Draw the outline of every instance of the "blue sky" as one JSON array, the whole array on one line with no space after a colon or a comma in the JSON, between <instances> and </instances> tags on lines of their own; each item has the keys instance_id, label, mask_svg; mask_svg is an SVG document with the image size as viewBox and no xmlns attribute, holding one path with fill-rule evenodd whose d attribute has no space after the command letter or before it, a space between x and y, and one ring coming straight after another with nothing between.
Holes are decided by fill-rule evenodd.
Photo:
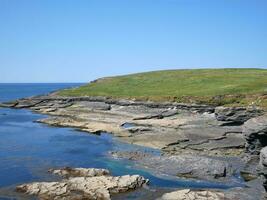
<instances>
[{"instance_id":1,"label":"blue sky","mask_svg":"<svg viewBox=\"0 0 267 200\"><path fill-rule=\"evenodd\" d=\"M99 77L162 69L228 67L267 67L267 0L105 0L0 0L0 82L87 82Z\"/></svg>"}]
</instances>

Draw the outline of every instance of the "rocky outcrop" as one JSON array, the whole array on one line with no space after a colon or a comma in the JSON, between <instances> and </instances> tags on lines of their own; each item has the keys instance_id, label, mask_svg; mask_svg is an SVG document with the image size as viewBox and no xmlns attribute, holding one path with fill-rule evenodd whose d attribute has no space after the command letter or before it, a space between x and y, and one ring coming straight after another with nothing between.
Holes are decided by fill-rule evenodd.
<instances>
[{"instance_id":1,"label":"rocky outcrop","mask_svg":"<svg viewBox=\"0 0 267 200\"><path fill-rule=\"evenodd\" d=\"M205 191L207 190L200 191L196 191L188 189L182 189L184 190L180 190L164 194L161 198L157 199L158 200L225 200L225 196L224 193L215 191Z\"/></svg>"},{"instance_id":2,"label":"rocky outcrop","mask_svg":"<svg viewBox=\"0 0 267 200\"><path fill-rule=\"evenodd\" d=\"M264 200L266 199L265 192L263 191L261 186L256 184L254 188L250 187L240 187L224 190L197 190L187 189L179 190L167 193L165 193L162 197L157 199L158 200Z\"/></svg>"},{"instance_id":3,"label":"rocky outcrop","mask_svg":"<svg viewBox=\"0 0 267 200\"><path fill-rule=\"evenodd\" d=\"M237 172L240 165L240 161L232 159L231 163L226 159L207 156L195 155L187 155L185 154L169 156L153 155L140 152L130 152L126 151L124 152L112 152L111 155L115 158L121 158L125 159L134 160L136 164L140 167L153 171L154 173L176 177L184 178L188 178L206 180L211 180L222 181L226 182L230 180L236 170Z\"/></svg>"},{"instance_id":4,"label":"rocky outcrop","mask_svg":"<svg viewBox=\"0 0 267 200\"><path fill-rule=\"evenodd\" d=\"M144 102L127 100L116 100L103 97L60 97L48 95L49 96L41 96L18 100L16 103L9 104L16 108L28 108L41 113L54 116L36 121L55 126L72 127L92 133L99 134L106 132L112 133L127 142L150 147L161 149L169 153L178 153L191 151L195 151L194 153L217 155L221 154L226 155L237 155L242 153L245 142L242 136L240 126L221 126L221 122L218 122L212 113L215 109L211 106L188 104ZM134 124L134 126L125 128L124 124Z\"/></svg>"},{"instance_id":5,"label":"rocky outcrop","mask_svg":"<svg viewBox=\"0 0 267 200\"><path fill-rule=\"evenodd\" d=\"M263 115L263 116L256 117L249 120L243 125L243 134L246 140L246 151L252 154L259 154L260 150L264 147L267 146L267 115Z\"/></svg>"},{"instance_id":6,"label":"rocky outcrop","mask_svg":"<svg viewBox=\"0 0 267 200\"><path fill-rule=\"evenodd\" d=\"M57 102L61 104L83 102L89 103L87 102L93 102L93 104L89 104L89 107L101 107L105 109L109 107L106 106L102 107L102 105L97 105L94 103L104 103L107 105L130 106L145 106L151 108L165 109L168 108L175 108L179 109L195 111L203 113L206 112L214 112L214 107L212 106L207 105L191 104L171 102L162 102L140 101L136 101L124 99L114 99L107 97L96 97L92 96L78 97L68 97L56 96L56 94L49 94L51 95L38 96L22 99L12 102L8 102L0 104L1 107L13 107L28 108L33 106L37 103L38 104L44 102Z\"/></svg>"},{"instance_id":7,"label":"rocky outcrop","mask_svg":"<svg viewBox=\"0 0 267 200\"><path fill-rule=\"evenodd\" d=\"M265 188L267 192L267 147L265 147L261 149L260 154L260 160L258 168L259 174L263 179L263 185Z\"/></svg>"},{"instance_id":8,"label":"rocky outcrop","mask_svg":"<svg viewBox=\"0 0 267 200\"><path fill-rule=\"evenodd\" d=\"M73 169L67 168L69 169L52 170L52 172L58 174L69 177L58 182L38 182L27 184L20 185L16 188L18 192L22 192L30 195L34 195L38 196L38 198L46 200L57 200L61 199L66 200L82 199L103 200L109 200L112 194L120 193L136 189L143 186L144 184L148 183L148 180L141 176L137 175L128 175L115 177L105 174L109 171L102 169L78 169L80 168ZM87 175L81 177L79 175ZM79 176L77 177L71 177L73 176Z\"/></svg>"},{"instance_id":9,"label":"rocky outcrop","mask_svg":"<svg viewBox=\"0 0 267 200\"><path fill-rule=\"evenodd\" d=\"M223 121L234 124L238 124L238 125L242 124L246 121L250 119L261 115L262 113L263 112L259 109L255 108L235 107L216 107L215 110L215 115L217 120L219 121Z\"/></svg>"},{"instance_id":10,"label":"rocky outcrop","mask_svg":"<svg viewBox=\"0 0 267 200\"><path fill-rule=\"evenodd\" d=\"M110 175L110 174L109 170L104 169L88 168L76 168L64 167L66 168L58 169L50 169L49 172L66 178L73 177L88 177L101 176Z\"/></svg>"},{"instance_id":11,"label":"rocky outcrop","mask_svg":"<svg viewBox=\"0 0 267 200\"><path fill-rule=\"evenodd\" d=\"M260 164L259 162L260 167L265 168L266 167L267 169L267 147L265 147L261 149L260 154Z\"/></svg>"},{"instance_id":12,"label":"rocky outcrop","mask_svg":"<svg viewBox=\"0 0 267 200\"><path fill-rule=\"evenodd\" d=\"M242 108L238 107L232 108L219 107L215 108L211 106L190 104L183 104L172 102L161 103L111 99L106 97L60 97L55 95L40 96L27 99L23 99L4 105L14 108L28 108L39 113L48 114L52 116L38 121L44 123L55 126L73 127L86 132L98 134L105 132L111 133L126 142L130 143L162 150L162 155L148 155L136 153L130 153L123 155L119 153L113 153L113 157L121 157L136 161L135 163L140 166L152 171L157 174L165 174L176 177L200 179L228 183L232 176L244 168L245 162L240 157L244 155L245 145L248 152L256 154L259 154L260 149L266 145L266 119L260 110L252 108ZM76 185L69 185L70 180L74 178L79 174L85 179L86 183L97 177L102 177L110 179L111 176L105 171L86 170L65 168L65 169L50 171L67 179L56 183L55 187L57 188L57 184L65 184L73 190L77 189ZM248 177L247 182L251 179L257 179L257 173L255 167L258 163L254 162L250 164L253 169L243 170L243 174ZM86 195L91 195L79 190L79 194ZM68 193L67 197L73 194ZM55 194L51 194L54 198ZM106 189L109 191L113 189Z\"/></svg>"}]
</instances>

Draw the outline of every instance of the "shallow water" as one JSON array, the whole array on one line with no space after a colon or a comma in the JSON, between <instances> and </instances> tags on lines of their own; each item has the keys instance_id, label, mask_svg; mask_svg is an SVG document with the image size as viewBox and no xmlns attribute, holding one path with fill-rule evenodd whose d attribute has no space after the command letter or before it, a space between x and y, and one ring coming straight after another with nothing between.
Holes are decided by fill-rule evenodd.
<instances>
[{"instance_id":1,"label":"shallow water","mask_svg":"<svg viewBox=\"0 0 267 200\"><path fill-rule=\"evenodd\" d=\"M47 173L48 168L62 167L66 166L75 167L85 167L106 168L110 170L113 175L138 174L142 175L149 179L151 187L184 187L203 188L207 187L212 188L227 188L235 185L226 185L215 183L199 181L187 181L179 179L173 179L158 177L147 171L135 167L133 162L113 159L108 156L109 151L136 149L157 154L161 152L151 149L127 144L120 142L109 134L104 133L99 136L78 131L68 128L64 128L50 127L46 125L33 122L36 120L47 116L38 114L24 109L10 109L2 108L0 111L0 196L6 196L2 189L7 187L13 190L15 185L28 182L37 181L47 181L57 178ZM0 101L7 101L16 98L24 97L47 92L71 86L70 84L66 85L59 84L46 86L42 85L39 92L38 85L31 84L20 86L22 85L5 86L0 83ZM28 91L24 93L21 91Z\"/></svg>"}]
</instances>

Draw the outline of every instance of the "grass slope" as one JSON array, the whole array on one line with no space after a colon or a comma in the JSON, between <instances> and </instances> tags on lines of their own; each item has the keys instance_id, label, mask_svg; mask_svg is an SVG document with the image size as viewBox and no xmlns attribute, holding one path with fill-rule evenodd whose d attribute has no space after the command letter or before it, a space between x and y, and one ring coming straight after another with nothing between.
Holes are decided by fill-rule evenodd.
<instances>
[{"instance_id":1,"label":"grass slope","mask_svg":"<svg viewBox=\"0 0 267 200\"><path fill-rule=\"evenodd\" d=\"M64 90L59 92L59 95L68 96L107 96L115 98L122 98L161 101L167 101L203 103L217 105L237 104L240 105L256 104L267 108L267 69L193 69L191 70L171 70L150 72L134 74L122 76L102 78L84 86L77 88Z\"/></svg>"}]
</instances>

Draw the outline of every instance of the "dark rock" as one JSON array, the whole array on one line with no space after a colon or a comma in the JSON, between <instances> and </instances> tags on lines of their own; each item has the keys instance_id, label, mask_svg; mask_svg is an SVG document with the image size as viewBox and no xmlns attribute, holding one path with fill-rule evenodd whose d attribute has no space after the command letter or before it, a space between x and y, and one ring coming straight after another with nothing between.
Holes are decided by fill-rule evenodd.
<instances>
[{"instance_id":1,"label":"dark rock","mask_svg":"<svg viewBox=\"0 0 267 200\"><path fill-rule=\"evenodd\" d=\"M258 176L254 174L252 174L249 172L244 171L240 171L240 173L241 177L245 180L244 181L248 182L246 181L250 181L258 178Z\"/></svg>"},{"instance_id":2,"label":"dark rock","mask_svg":"<svg viewBox=\"0 0 267 200\"><path fill-rule=\"evenodd\" d=\"M247 121L243 126L243 134L246 140L246 149L249 153L254 154L259 154L260 150L264 147L267 146L267 115L264 115L259 117L253 118Z\"/></svg>"},{"instance_id":3,"label":"dark rock","mask_svg":"<svg viewBox=\"0 0 267 200\"><path fill-rule=\"evenodd\" d=\"M83 101L85 102L81 102L78 104L86 108L88 108L94 110L110 110L111 108L110 104L109 104L102 102L89 102Z\"/></svg>"},{"instance_id":4,"label":"dark rock","mask_svg":"<svg viewBox=\"0 0 267 200\"><path fill-rule=\"evenodd\" d=\"M260 154L260 166L263 167L267 167L267 147L265 147L261 149Z\"/></svg>"},{"instance_id":5,"label":"dark rock","mask_svg":"<svg viewBox=\"0 0 267 200\"><path fill-rule=\"evenodd\" d=\"M18 104L17 104L13 107L20 108L29 108L35 106L36 106L41 103L42 103L42 100L30 99L20 99L22 100L18 100Z\"/></svg>"},{"instance_id":6,"label":"dark rock","mask_svg":"<svg viewBox=\"0 0 267 200\"><path fill-rule=\"evenodd\" d=\"M230 178L233 174L235 170L234 167L225 160L219 159L215 157L195 155L186 155L184 154L172 156L163 156L147 154L142 152L112 152L112 156L116 158L124 158L131 160L135 160L135 163L139 166L149 170L153 170L153 172L158 174L162 174L175 177L188 178L200 179L204 180L225 179Z\"/></svg>"},{"instance_id":7,"label":"dark rock","mask_svg":"<svg viewBox=\"0 0 267 200\"><path fill-rule=\"evenodd\" d=\"M240 125L244 123L246 121L252 118L262 115L262 111L259 109L254 108L236 107L216 107L215 110L215 116L218 121L236 122L236 125Z\"/></svg>"},{"instance_id":8,"label":"dark rock","mask_svg":"<svg viewBox=\"0 0 267 200\"><path fill-rule=\"evenodd\" d=\"M14 107L19 103L16 101L10 101L12 102L8 102L0 103L0 107L5 107L6 108L10 107Z\"/></svg>"}]
</instances>

